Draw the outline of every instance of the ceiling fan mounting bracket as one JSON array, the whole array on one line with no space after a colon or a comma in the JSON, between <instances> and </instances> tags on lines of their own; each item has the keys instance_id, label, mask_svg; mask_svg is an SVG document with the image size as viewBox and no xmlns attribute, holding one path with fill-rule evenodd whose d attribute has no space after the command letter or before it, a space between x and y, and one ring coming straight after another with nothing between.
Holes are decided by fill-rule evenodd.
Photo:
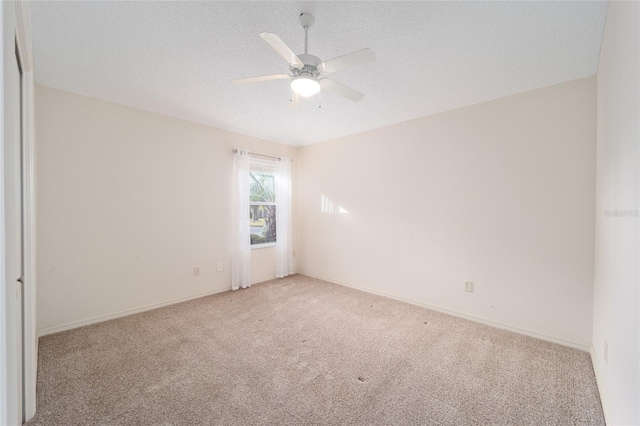
<instances>
[{"instance_id":1,"label":"ceiling fan mounting bracket","mask_svg":"<svg viewBox=\"0 0 640 426\"><path fill-rule=\"evenodd\" d=\"M307 29L311 27L315 22L315 18L311 14L305 13L304 12L300 14L299 18L302 25L303 29Z\"/></svg>"}]
</instances>

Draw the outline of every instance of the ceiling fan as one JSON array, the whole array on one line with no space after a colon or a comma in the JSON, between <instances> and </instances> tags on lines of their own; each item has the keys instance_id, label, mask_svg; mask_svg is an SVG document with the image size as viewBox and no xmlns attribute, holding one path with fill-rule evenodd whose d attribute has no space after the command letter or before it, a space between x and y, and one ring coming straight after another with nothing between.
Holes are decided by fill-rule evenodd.
<instances>
[{"instance_id":1,"label":"ceiling fan","mask_svg":"<svg viewBox=\"0 0 640 426\"><path fill-rule=\"evenodd\" d=\"M296 108L301 97L309 97L318 93L322 88L355 102L361 100L364 95L360 92L326 77L325 75L351 68L371 62L376 59L375 53L367 48L323 62L319 57L308 54L308 31L315 21L314 17L307 13L300 13L300 21L305 32L305 53L297 55L275 34L264 32L259 34L270 46L286 60L290 65L288 74L278 74L237 79L232 82L237 85L256 82L285 79L291 79L291 99L290 108Z\"/></svg>"}]
</instances>

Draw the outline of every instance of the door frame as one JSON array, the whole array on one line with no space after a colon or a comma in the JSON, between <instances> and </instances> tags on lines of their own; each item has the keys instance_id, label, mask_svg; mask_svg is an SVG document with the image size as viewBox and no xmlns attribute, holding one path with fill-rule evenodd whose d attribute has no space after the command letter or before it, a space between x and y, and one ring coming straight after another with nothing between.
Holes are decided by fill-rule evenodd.
<instances>
[{"instance_id":1,"label":"door frame","mask_svg":"<svg viewBox=\"0 0 640 426\"><path fill-rule=\"evenodd\" d=\"M15 8L16 38L16 44L19 54L22 73L22 121L23 153L22 177L24 200L23 222L24 230L23 250L24 254L23 317L23 411L24 421L30 420L35 414L36 408L36 393L38 344L36 316L36 208L34 113L35 107L33 55L31 32L31 23L28 2L24 1L18 1Z\"/></svg>"},{"instance_id":2,"label":"door frame","mask_svg":"<svg viewBox=\"0 0 640 426\"><path fill-rule=\"evenodd\" d=\"M16 419L21 423L33 417L36 408L37 352L36 317L36 301L35 176L34 100L33 55L28 1L8 1L0 3L0 44L2 48L2 67L0 67L0 81L2 81L2 95L0 99L0 112L4 125L10 125L6 121L5 108L15 104L16 100L8 98L7 92L4 88L6 71L16 59L15 51L17 47L22 75L22 126L21 130L23 147L22 181L23 185L23 222L24 226L23 243L24 280L23 289L22 324L15 324L15 319L6 318L4 314L0 316L0 398L0 424L11 424ZM8 375L19 367L7 364L7 354L17 351L16 344L6 339L6 332L9 326L23 334L22 363L23 368L18 378L22 383L23 394L22 399L23 403L22 412L16 412L18 407L7 403L11 395L16 395L15 380L8 380ZM6 259L6 249L5 238L6 220L4 216L5 198L4 165L0 177L0 269L4 270ZM11 283L7 283L4 274L0 274L0 303L3 313L7 311L6 287ZM3 164L5 147L4 132L0 132L0 164Z\"/></svg>"}]
</instances>

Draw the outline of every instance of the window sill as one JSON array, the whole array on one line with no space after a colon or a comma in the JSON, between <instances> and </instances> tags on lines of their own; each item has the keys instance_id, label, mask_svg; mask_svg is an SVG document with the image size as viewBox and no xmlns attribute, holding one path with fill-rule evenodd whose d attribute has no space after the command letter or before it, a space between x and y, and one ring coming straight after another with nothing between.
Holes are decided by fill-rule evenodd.
<instances>
[{"instance_id":1,"label":"window sill","mask_svg":"<svg viewBox=\"0 0 640 426\"><path fill-rule=\"evenodd\" d=\"M276 243L265 243L263 244L257 244L251 245L251 248L252 250L257 249L269 248L276 247Z\"/></svg>"}]
</instances>

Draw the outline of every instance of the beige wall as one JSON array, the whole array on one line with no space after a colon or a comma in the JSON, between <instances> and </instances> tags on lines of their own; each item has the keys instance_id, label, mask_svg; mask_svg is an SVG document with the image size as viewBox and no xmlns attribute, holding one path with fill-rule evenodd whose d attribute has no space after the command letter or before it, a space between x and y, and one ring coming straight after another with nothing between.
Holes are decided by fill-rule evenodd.
<instances>
[{"instance_id":1,"label":"beige wall","mask_svg":"<svg viewBox=\"0 0 640 426\"><path fill-rule=\"evenodd\" d=\"M608 424L640 424L640 270L640 228L637 213L640 208L640 63L640 5L636 2L615 2L609 4L599 63L597 91L598 101L596 238L594 323L593 334L593 360ZM632 213L630 215L616 216L615 211ZM608 348L608 360L605 360L605 341Z\"/></svg>"},{"instance_id":2,"label":"beige wall","mask_svg":"<svg viewBox=\"0 0 640 426\"><path fill-rule=\"evenodd\" d=\"M426 305L582 348L590 347L593 299L596 106L595 78L587 78L298 149L299 272ZM474 281L474 293L463 292L464 281Z\"/></svg>"},{"instance_id":3,"label":"beige wall","mask_svg":"<svg viewBox=\"0 0 640 426\"><path fill-rule=\"evenodd\" d=\"M37 227L38 231L38 330L46 333L165 303L203 294L230 289L230 269L232 148L243 148L263 154L295 156L295 148L179 120L49 88L38 86L36 96L36 121L38 165ZM256 282L275 277L275 249L253 250L252 282ZM217 262L223 263L223 272L216 272ZM192 275L195 266L200 268L201 276Z\"/></svg>"},{"instance_id":4,"label":"beige wall","mask_svg":"<svg viewBox=\"0 0 640 426\"><path fill-rule=\"evenodd\" d=\"M303 273L403 299L582 348L590 347L593 297L595 150L595 78L588 78L298 149L43 87L37 90L39 279L38 329L49 332L189 297L230 288L231 149L239 147L267 154L297 157L294 166L294 199L298 270ZM274 249L253 250L253 282L274 278ZM464 281L475 281L474 293L463 292ZM193 277L193 266L201 267L201 276ZM225 270L215 273L215 263L222 262Z\"/></svg>"}]
</instances>

